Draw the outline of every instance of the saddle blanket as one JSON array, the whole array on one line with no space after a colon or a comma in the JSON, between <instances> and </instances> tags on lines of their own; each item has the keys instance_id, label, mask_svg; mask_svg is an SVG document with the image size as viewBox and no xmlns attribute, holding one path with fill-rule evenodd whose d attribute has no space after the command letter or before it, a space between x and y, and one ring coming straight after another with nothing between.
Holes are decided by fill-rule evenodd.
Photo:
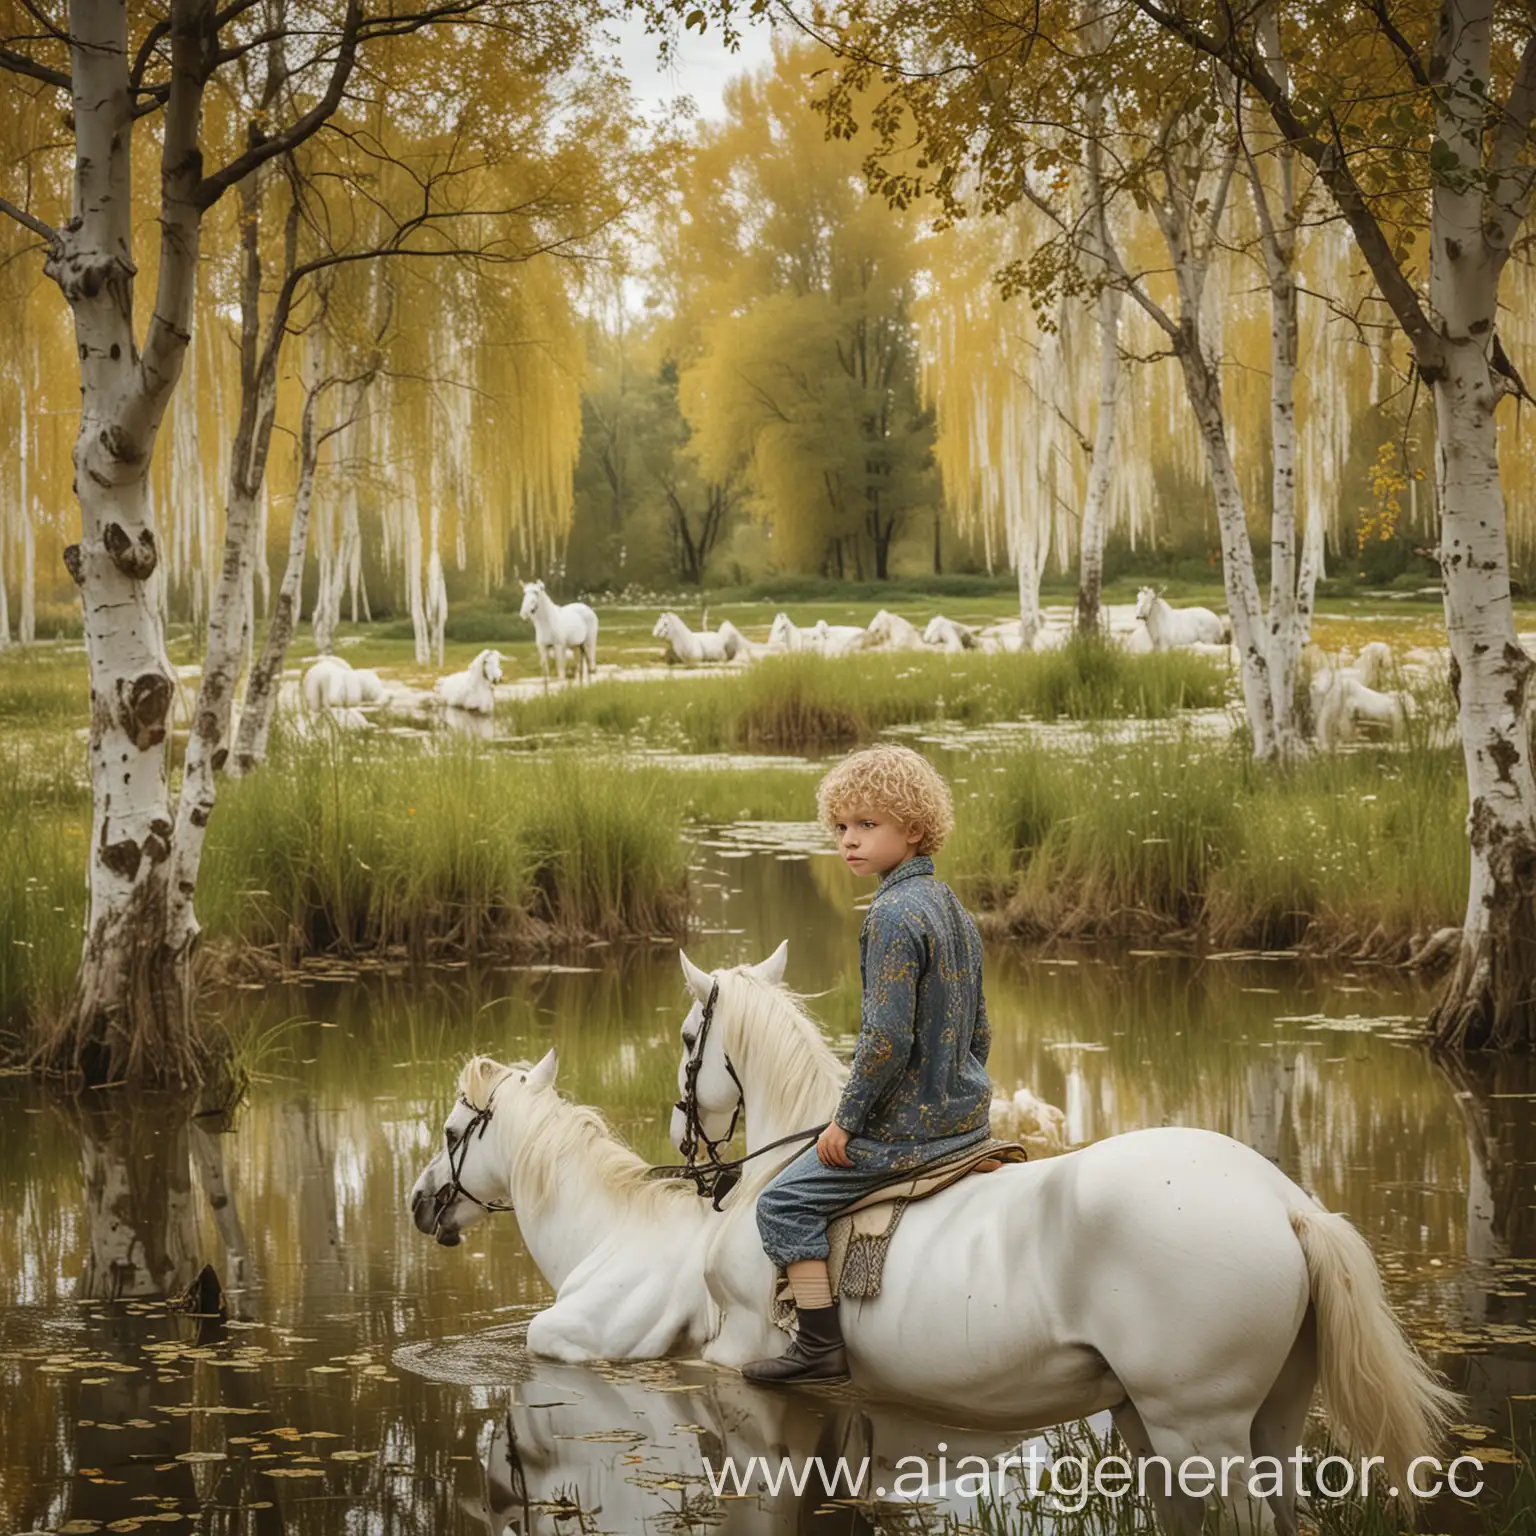
<instances>
[{"instance_id":1,"label":"saddle blanket","mask_svg":"<svg viewBox=\"0 0 1536 1536\"><path fill-rule=\"evenodd\" d=\"M833 1217L827 1229L829 1247L828 1270L832 1298L871 1299L880 1295L886 1252L908 1204L941 1192L969 1174L990 1172L1002 1164L1028 1161L1026 1149L1017 1142L989 1139L966 1148L959 1154L894 1176L891 1181L855 1200ZM792 1333L796 1319L793 1295L784 1268L778 1268L772 1305L772 1321L781 1329Z\"/></svg>"}]
</instances>

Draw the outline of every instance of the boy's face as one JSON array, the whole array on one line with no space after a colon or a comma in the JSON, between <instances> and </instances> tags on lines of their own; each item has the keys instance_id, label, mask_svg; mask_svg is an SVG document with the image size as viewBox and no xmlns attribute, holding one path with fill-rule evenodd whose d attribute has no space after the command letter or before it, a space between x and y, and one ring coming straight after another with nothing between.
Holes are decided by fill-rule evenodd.
<instances>
[{"instance_id":1,"label":"boy's face","mask_svg":"<svg viewBox=\"0 0 1536 1536\"><path fill-rule=\"evenodd\" d=\"M911 829L886 814L857 803L840 809L834 820L833 827L841 854L854 874L883 876L913 855L922 837L921 829Z\"/></svg>"}]
</instances>

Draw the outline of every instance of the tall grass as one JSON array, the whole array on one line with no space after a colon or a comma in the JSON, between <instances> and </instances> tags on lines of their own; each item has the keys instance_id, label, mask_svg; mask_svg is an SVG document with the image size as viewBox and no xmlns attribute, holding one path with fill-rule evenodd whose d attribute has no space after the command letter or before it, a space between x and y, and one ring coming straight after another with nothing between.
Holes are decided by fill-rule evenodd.
<instances>
[{"instance_id":1,"label":"tall grass","mask_svg":"<svg viewBox=\"0 0 1536 1536\"><path fill-rule=\"evenodd\" d=\"M694 751L748 750L813 751L843 747L871 739L891 726L945 719L972 726L1029 718L1165 718L1177 710L1218 707L1225 699L1223 671L1205 659L1180 653L1133 657L1101 644L1074 644L1060 651L1019 656L877 654L829 660L810 655L770 657L741 672L644 685L611 681L513 703L507 713L517 731L529 733L582 726Z\"/></svg>"},{"instance_id":2,"label":"tall grass","mask_svg":"<svg viewBox=\"0 0 1536 1536\"><path fill-rule=\"evenodd\" d=\"M1465 790L1459 754L1430 746L1317 756L1285 774L1254 765L1239 744L1177 742L1100 743L1080 757L1027 750L994 765L990 782L959 808L958 831L947 860L1001 927L1015 934L1136 937L1183 935L1225 946L1364 945L1385 955L1402 952L1413 937L1461 920L1466 894Z\"/></svg>"},{"instance_id":3,"label":"tall grass","mask_svg":"<svg viewBox=\"0 0 1536 1536\"><path fill-rule=\"evenodd\" d=\"M397 948L414 957L445 950L473 956L581 935L680 933L685 919L686 851L682 839L686 796L663 770L489 753L453 742L437 750L337 733L284 750L264 771L226 787L212 823L197 903L209 934L296 954Z\"/></svg>"}]
</instances>

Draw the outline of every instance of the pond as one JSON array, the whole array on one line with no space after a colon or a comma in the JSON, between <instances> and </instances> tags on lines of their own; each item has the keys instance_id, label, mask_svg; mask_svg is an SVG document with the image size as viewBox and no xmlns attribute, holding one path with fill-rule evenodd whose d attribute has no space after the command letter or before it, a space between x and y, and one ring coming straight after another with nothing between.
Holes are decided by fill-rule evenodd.
<instances>
[{"instance_id":1,"label":"pond","mask_svg":"<svg viewBox=\"0 0 1536 1536\"><path fill-rule=\"evenodd\" d=\"M661 943L589 948L555 966L359 970L316 964L301 982L234 993L221 1002L270 1026L261 1078L229 1127L107 1090L70 1104L22 1077L0 1082L0 1531L196 1529L209 1532L856 1531L887 1518L812 1486L716 1497L705 1472L728 1456L872 1456L871 1484L889 1479L901 1456L999 1452L1020 1439L931 1423L843 1388L770 1394L697 1364L582 1369L532 1360L519 1342L528 1317L550 1299L507 1216L480 1225L454 1250L429 1243L411 1227L405 1197L440 1134L458 1065L473 1050L528 1060L557 1045L565 1093L597 1106L644 1155L663 1162L684 994L673 948ZM1003 1091L1026 1084L1066 1110L1074 1141L1165 1122L1213 1127L1251 1143L1366 1233L1402 1317L1471 1402L1460 1448L1522 1442L1536 1375L1530 1308L1535 1079L1523 1061L1447 1076L1414 1040L1427 995L1393 971L1322 969L1283 955L1186 958L1153 952L992 950L987 964L995 1081ZM802 826L766 824L702 836L695 860L695 959L705 966L759 958L789 939L789 979L844 1045L857 1025L859 888ZM156 1301L108 1300L141 1276L186 1280L206 1259L229 1293L229 1323L199 1322ZM1476 1508L1435 1506L1430 1529L1481 1529Z\"/></svg>"}]
</instances>

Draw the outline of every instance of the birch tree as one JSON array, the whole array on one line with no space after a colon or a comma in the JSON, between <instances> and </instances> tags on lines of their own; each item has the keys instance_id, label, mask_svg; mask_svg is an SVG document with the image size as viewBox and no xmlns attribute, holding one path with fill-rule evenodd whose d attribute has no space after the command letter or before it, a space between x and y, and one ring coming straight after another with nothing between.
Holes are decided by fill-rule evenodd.
<instances>
[{"instance_id":1,"label":"birch tree","mask_svg":"<svg viewBox=\"0 0 1536 1536\"><path fill-rule=\"evenodd\" d=\"M1496 414L1502 401L1527 392L1498 335L1500 285L1528 218L1533 185L1531 133L1536 101L1536 34L1528 7L1491 0L1445 0L1422 6L1369 5L1343 19L1326 6L1301 7L1282 16L1282 55L1293 61L1294 79L1277 68L1254 19L1192 3L1170 6L1135 0L1142 12L1197 54L1218 61L1254 91L1286 142L1311 164L1347 223L1433 399L1444 606L1469 796L1470 889L1463 927L1440 942L1452 954L1452 971L1434 1012L1438 1042L1452 1051L1536 1044L1536 783L1530 759L1528 699L1532 662L1518 643L1510 594L1507 512L1500 476ZM1414 255L1427 234L1427 259Z\"/></svg>"},{"instance_id":2,"label":"birch tree","mask_svg":"<svg viewBox=\"0 0 1536 1536\"><path fill-rule=\"evenodd\" d=\"M170 794L167 742L175 677L167 656L155 582L163 545L146 487L159 427L179 379L193 325L196 276L204 220L225 195L313 138L338 111L358 76L359 60L383 43L497 12L490 0L434 0L372 12L359 0L309 6L293 28L291 90L236 137L218 133L219 115L206 110L215 80L220 104L239 93L230 80L252 52L275 44L269 16L249 1L177 0L131 25L124 0L73 0L58 9L30 0L0 10L0 77L55 91L66 101L74 151L70 206L61 212L0 199L0 210L32 232L74 321L82 406L74 456L82 538L65 552L68 569L80 590L91 686L89 761L93 798L87 925L74 1005L39 1051L42 1064L102 1081L136 1075L185 1080L201 1071L202 1051L190 1002L195 854L178 840L184 829L198 844L208 818L202 787L225 759L231 677L204 678L189 737L189 789L179 807ZM141 337L135 310L134 154L152 118L159 135L160 184L155 304ZM510 7L506 25L545 35L551 62L588 19ZM233 586L247 553L226 539L220 586Z\"/></svg>"}]
</instances>

